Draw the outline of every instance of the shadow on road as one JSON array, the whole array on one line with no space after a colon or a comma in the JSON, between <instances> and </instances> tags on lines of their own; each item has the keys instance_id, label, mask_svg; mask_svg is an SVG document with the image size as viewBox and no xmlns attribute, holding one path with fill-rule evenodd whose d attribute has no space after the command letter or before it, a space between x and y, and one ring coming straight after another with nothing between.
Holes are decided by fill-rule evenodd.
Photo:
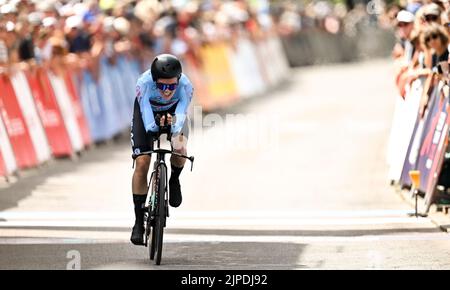
<instances>
[{"instance_id":1,"label":"shadow on road","mask_svg":"<svg viewBox=\"0 0 450 290\"><path fill-rule=\"evenodd\" d=\"M290 243L275 243L221 242L206 242L182 243L168 243L164 245L162 265L157 267L148 259L148 249L143 247L135 247L129 244L82 244L22 245L0 245L0 254L2 258L0 269L55 269L64 270L71 259L66 257L70 251L79 251L81 269L192 269L231 269L235 270L244 269L291 269L302 268L306 266L298 264L298 260L306 245Z\"/></svg>"}]
</instances>

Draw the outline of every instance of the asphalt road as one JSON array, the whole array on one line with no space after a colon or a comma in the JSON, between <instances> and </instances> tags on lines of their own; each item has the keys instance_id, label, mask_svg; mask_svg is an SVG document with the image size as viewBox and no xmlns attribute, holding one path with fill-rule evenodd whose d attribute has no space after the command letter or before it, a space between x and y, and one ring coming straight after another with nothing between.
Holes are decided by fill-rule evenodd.
<instances>
[{"instance_id":1,"label":"asphalt road","mask_svg":"<svg viewBox=\"0 0 450 290\"><path fill-rule=\"evenodd\" d=\"M195 119L197 130L191 136L188 150L196 159L193 173L186 167L182 174L183 204L179 209L171 209L166 231L162 265L158 267L149 262L147 248L134 246L129 243L130 230L133 223L133 210L130 181L132 173L129 144L125 137L117 142L97 147L83 154L78 161L59 160L29 172L12 185L1 184L0 195L0 269L65 269L74 265L82 269L450 269L450 235L442 232L428 219L409 218L406 214L414 210L398 197L387 181L386 151L394 106L393 66L390 60L376 60L371 62L304 68L293 70L289 81L267 95L256 98L228 111Z\"/></svg>"}]
</instances>

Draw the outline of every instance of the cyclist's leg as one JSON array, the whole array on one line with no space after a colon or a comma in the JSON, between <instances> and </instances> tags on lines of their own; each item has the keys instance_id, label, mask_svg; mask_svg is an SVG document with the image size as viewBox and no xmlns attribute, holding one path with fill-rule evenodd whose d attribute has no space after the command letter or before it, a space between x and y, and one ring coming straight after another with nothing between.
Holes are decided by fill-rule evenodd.
<instances>
[{"instance_id":1,"label":"cyclist's leg","mask_svg":"<svg viewBox=\"0 0 450 290\"><path fill-rule=\"evenodd\" d=\"M171 160L171 176L169 182L170 194L170 198L169 202L172 207L177 207L182 203L181 186L179 181L179 177L185 165L186 159L172 155ZM188 120L186 120L184 124L183 128L180 134L173 135L171 141L172 147L174 151L180 154L187 155L187 145L189 134Z\"/></svg>"},{"instance_id":2,"label":"cyclist's leg","mask_svg":"<svg viewBox=\"0 0 450 290\"><path fill-rule=\"evenodd\" d=\"M151 157L149 156L138 156L135 161L135 168L132 179L132 188L135 216L136 220L134 225L131 239L132 243L139 245L143 244L144 224L144 210L143 210L147 196L147 178ZM138 101L135 99L133 118L131 126L131 142L133 153L137 154L151 150L152 144L151 140L146 132L143 122Z\"/></svg>"},{"instance_id":3,"label":"cyclist's leg","mask_svg":"<svg viewBox=\"0 0 450 290\"><path fill-rule=\"evenodd\" d=\"M175 152L183 155L187 155L187 146L189 134L187 128L185 131L184 127L182 131L180 134L173 135L171 141L174 153ZM183 167L186 162L186 159L173 155L172 154L171 160L171 164L177 167Z\"/></svg>"},{"instance_id":4,"label":"cyclist's leg","mask_svg":"<svg viewBox=\"0 0 450 290\"><path fill-rule=\"evenodd\" d=\"M131 142L133 153L136 154L152 150L153 145L151 141L151 137L146 131L143 122L140 109L139 104L136 99L134 106L133 120L131 126ZM136 162L133 176L132 187L133 194L138 195L147 195L147 176L151 159L151 156L138 156L135 161Z\"/></svg>"},{"instance_id":5,"label":"cyclist's leg","mask_svg":"<svg viewBox=\"0 0 450 290\"><path fill-rule=\"evenodd\" d=\"M171 143L173 151L180 154L187 155L187 144L189 136L189 123L190 121L188 116L187 115L181 131L179 134L173 134L171 139ZM172 155L171 160L171 165L179 168L183 168L185 163L186 163L186 159L182 158ZM176 106L175 106L168 111L173 115L175 115L175 110Z\"/></svg>"}]
</instances>

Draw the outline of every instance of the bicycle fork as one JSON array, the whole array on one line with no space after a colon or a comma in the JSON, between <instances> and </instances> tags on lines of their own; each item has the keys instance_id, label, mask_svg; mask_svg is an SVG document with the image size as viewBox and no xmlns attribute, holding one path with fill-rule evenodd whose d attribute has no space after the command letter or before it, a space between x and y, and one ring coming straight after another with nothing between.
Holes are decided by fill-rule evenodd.
<instances>
[{"instance_id":1,"label":"bicycle fork","mask_svg":"<svg viewBox=\"0 0 450 290\"><path fill-rule=\"evenodd\" d=\"M165 208L165 213L166 217L169 217L168 195L168 170L167 166L164 162L160 160L157 166L166 168L165 169L165 176L164 181L165 179L165 184L160 184L160 182L156 183L160 186L164 186L164 191L163 189L164 194L165 195L158 198L164 199L165 203L164 202ZM162 170L158 170L159 175L161 171ZM164 227L166 226L166 222L164 222ZM159 193L159 187L157 190L158 190Z\"/></svg>"}]
</instances>

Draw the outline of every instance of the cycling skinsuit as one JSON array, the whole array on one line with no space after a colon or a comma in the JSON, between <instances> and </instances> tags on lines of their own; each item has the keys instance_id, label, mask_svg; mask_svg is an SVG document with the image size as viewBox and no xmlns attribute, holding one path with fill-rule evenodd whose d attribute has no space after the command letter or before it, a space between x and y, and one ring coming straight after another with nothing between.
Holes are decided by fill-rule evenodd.
<instances>
[{"instance_id":1,"label":"cycling skinsuit","mask_svg":"<svg viewBox=\"0 0 450 290\"><path fill-rule=\"evenodd\" d=\"M182 134L187 138L189 133L187 118L187 111L193 95L193 87L189 79L183 73L179 80L179 84L173 97L169 100L162 99L159 89L156 88L156 84L153 80L149 69L138 79L136 87L136 99L134 105L133 119L131 126L131 142L134 155L135 154L152 150L152 138L159 128L155 121L155 116L158 114L162 116L166 113L170 113L171 115L175 115L175 124L172 125L172 131L173 135Z\"/></svg>"}]
</instances>

